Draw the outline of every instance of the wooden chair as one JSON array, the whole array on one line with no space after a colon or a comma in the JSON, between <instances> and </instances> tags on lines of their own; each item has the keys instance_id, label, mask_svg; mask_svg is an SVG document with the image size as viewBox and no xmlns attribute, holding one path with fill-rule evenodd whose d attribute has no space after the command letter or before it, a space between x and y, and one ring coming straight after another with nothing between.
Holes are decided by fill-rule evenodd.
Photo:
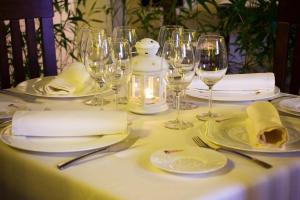
<instances>
[{"instance_id":1,"label":"wooden chair","mask_svg":"<svg viewBox=\"0 0 300 200\"><path fill-rule=\"evenodd\" d=\"M27 78L25 75L25 69L24 65L26 58L28 63L28 78L33 78L41 76L41 69L42 67L44 76L56 75L57 73L53 24L53 7L52 0L1 0L0 3L0 88L8 88L21 82ZM37 39L38 36L35 25L35 19L38 19L40 24L42 46L42 57L43 67L39 66L38 60ZM21 35L20 20L25 20L25 35L26 40L25 45L21 45L24 43ZM22 46L25 46L26 51L22 50ZM13 78L11 80L11 74L13 74ZM9 29L6 24L9 23ZM23 54L27 51L26 55Z\"/></svg>"},{"instance_id":2,"label":"wooden chair","mask_svg":"<svg viewBox=\"0 0 300 200\"><path fill-rule=\"evenodd\" d=\"M276 85L280 87L281 91L288 92L294 94L299 94L300 84L300 29L299 25L300 17L300 0L279 0L278 11L278 22L274 60L273 71L275 75ZM291 69L288 68L288 62L289 40L289 34L292 26L294 26L296 30L296 34L295 47L293 50L292 60L291 65Z\"/></svg>"}]
</instances>

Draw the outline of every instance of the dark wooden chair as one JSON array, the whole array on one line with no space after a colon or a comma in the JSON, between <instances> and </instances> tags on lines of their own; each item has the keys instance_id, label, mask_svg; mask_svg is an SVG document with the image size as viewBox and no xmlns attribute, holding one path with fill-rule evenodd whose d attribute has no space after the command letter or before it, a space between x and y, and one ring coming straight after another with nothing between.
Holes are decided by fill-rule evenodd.
<instances>
[{"instance_id":1,"label":"dark wooden chair","mask_svg":"<svg viewBox=\"0 0 300 200\"><path fill-rule=\"evenodd\" d=\"M278 21L275 52L274 56L274 60L273 71L275 75L276 85L280 87L281 91L288 92L294 94L299 94L300 84L300 29L299 25L300 19L300 0L279 0L277 21ZM291 28L295 28L296 32L295 36L296 36L294 47L292 54L292 59L290 64L291 68L288 68L288 63L289 41L289 37Z\"/></svg>"},{"instance_id":2,"label":"dark wooden chair","mask_svg":"<svg viewBox=\"0 0 300 200\"><path fill-rule=\"evenodd\" d=\"M8 88L17 84L23 81L27 78L25 75L28 74L28 78L39 77L43 72L44 76L56 75L57 71L54 34L53 25L53 7L52 0L1 0L0 3L0 88ZM39 20L41 33L42 61L43 65L39 66L38 54L37 39L39 36L37 32L38 28L36 26L35 19ZM20 28L20 20L25 20L25 42L23 41L22 32L23 28ZM24 65L27 62L28 66L28 72Z\"/></svg>"}]
</instances>

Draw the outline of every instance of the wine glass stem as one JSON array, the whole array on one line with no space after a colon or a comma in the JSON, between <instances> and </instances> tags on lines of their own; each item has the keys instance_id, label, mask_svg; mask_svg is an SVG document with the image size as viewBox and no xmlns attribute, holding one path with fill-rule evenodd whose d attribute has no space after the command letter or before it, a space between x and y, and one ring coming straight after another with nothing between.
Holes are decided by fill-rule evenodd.
<instances>
[{"instance_id":1,"label":"wine glass stem","mask_svg":"<svg viewBox=\"0 0 300 200\"><path fill-rule=\"evenodd\" d=\"M212 86L209 86L209 95L208 110L208 117L212 117L212 111L211 113L212 105Z\"/></svg>"},{"instance_id":2,"label":"wine glass stem","mask_svg":"<svg viewBox=\"0 0 300 200\"><path fill-rule=\"evenodd\" d=\"M182 122L180 110L180 92L175 92L175 97L176 109L177 113L176 120L179 124L180 126Z\"/></svg>"},{"instance_id":3,"label":"wine glass stem","mask_svg":"<svg viewBox=\"0 0 300 200\"><path fill-rule=\"evenodd\" d=\"M115 109L118 110L118 88L113 89L115 90Z\"/></svg>"}]
</instances>

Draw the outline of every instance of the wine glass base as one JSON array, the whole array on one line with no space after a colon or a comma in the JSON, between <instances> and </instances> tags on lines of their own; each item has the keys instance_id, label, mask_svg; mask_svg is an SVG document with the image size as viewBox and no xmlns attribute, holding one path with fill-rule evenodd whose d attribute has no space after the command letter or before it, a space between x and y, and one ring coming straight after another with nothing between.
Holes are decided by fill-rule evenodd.
<instances>
[{"instance_id":1,"label":"wine glass base","mask_svg":"<svg viewBox=\"0 0 300 200\"><path fill-rule=\"evenodd\" d=\"M178 130L182 130L193 127L193 124L191 122L183 121L179 122L178 120L173 120L165 122L165 124L164 124L166 128Z\"/></svg>"},{"instance_id":2,"label":"wine glass base","mask_svg":"<svg viewBox=\"0 0 300 200\"><path fill-rule=\"evenodd\" d=\"M216 113L209 113L211 114L207 113L201 113L197 115L196 114L196 118L201 121L208 121L209 119L213 119L217 120L223 118L223 115Z\"/></svg>"},{"instance_id":3,"label":"wine glass base","mask_svg":"<svg viewBox=\"0 0 300 200\"><path fill-rule=\"evenodd\" d=\"M126 97L118 97L118 104L127 104L128 102L128 98Z\"/></svg>"},{"instance_id":4,"label":"wine glass base","mask_svg":"<svg viewBox=\"0 0 300 200\"><path fill-rule=\"evenodd\" d=\"M110 103L110 101L105 99L99 101L97 98L91 98L93 99L89 99L85 101L84 102L85 105L94 106L99 106L108 105L106 104Z\"/></svg>"}]
</instances>

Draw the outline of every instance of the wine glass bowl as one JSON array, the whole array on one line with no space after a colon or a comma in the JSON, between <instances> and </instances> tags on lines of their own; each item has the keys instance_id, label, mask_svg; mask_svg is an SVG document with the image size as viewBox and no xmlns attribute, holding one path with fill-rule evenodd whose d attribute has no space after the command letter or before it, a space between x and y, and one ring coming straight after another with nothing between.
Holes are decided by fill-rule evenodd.
<instances>
[{"instance_id":1,"label":"wine glass bowl","mask_svg":"<svg viewBox=\"0 0 300 200\"><path fill-rule=\"evenodd\" d=\"M225 42L224 37L216 34L212 34L210 35L204 35L199 37L196 50L196 61L197 63L196 72L200 80L204 82L208 87L210 93L209 98L209 103L208 112L197 115L197 118L201 120L207 120L211 118L217 117L218 115L211 112L212 104L212 90L213 86L225 76L227 69L228 65L227 56L227 51Z\"/></svg>"},{"instance_id":2,"label":"wine glass bowl","mask_svg":"<svg viewBox=\"0 0 300 200\"><path fill-rule=\"evenodd\" d=\"M157 54L160 55L162 54L162 50L164 46L164 43L169 40L175 40L172 35L174 31L178 31L180 33L182 31L183 27L179 25L165 25L161 27L160 28L158 36L158 40L160 47Z\"/></svg>"}]
</instances>

